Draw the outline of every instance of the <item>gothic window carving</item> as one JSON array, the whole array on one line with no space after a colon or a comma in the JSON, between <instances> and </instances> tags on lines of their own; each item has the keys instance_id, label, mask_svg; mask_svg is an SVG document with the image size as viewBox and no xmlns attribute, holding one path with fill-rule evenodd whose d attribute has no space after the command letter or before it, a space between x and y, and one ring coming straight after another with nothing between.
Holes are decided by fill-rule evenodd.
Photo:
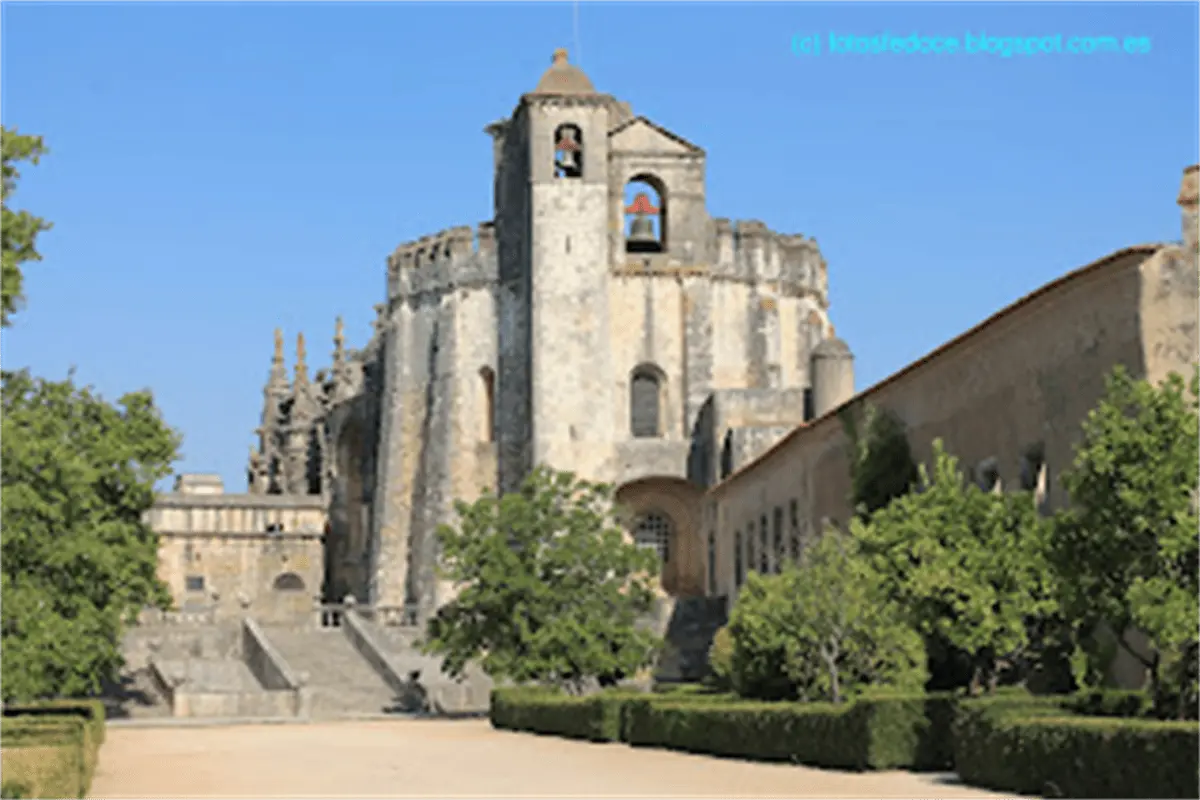
<instances>
[{"instance_id":1,"label":"gothic window carving","mask_svg":"<svg viewBox=\"0 0 1200 800\"><path fill-rule=\"evenodd\" d=\"M661 399L662 375L658 369L649 365L644 365L635 369L631 377L630 390L630 423L632 436L636 438L654 438L662 435L661 416Z\"/></svg>"},{"instance_id":2,"label":"gothic window carving","mask_svg":"<svg viewBox=\"0 0 1200 800\"><path fill-rule=\"evenodd\" d=\"M668 562L670 555L670 544L673 530L673 526L670 519L661 513L652 512L643 515L638 518L634 531L634 541L637 546L653 550L657 553L662 562Z\"/></svg>"},{"instance_id":3,"label":"gothic window carving","mask_svg":"<svg viewBox=\"0 0 1200 800\"><path fill-rule=\"evenodd\" d=\"M575 124L564 124L557 127L554 134L555 162L555 177L572 179L581 177L583 170L583 138L581 129Z\"/></svg>"},{"instance_id":4,"label":"gothic window carving","mask_svg":"<svg viewBox=\"0 0 1200 800\"><path fill-rule=\"evenodd\" d=\"M642 173L630 180L625 186L625 222L626 253L642 254L667 252L667 198L664 184L656 176Z\"/></svg>"},{"instance_id":5,"label":"gothic window carving","mask_svg":"<svg viewBox=\"0 0 1200 800\"><path fill-rule=\"evenodd\" d=\"M479 371L482 384L484 405L481 423L481 437L484 442L495 442L495 373L491 368L485 366Z\"/></svg>"},{"instance_id":6,"label":"gothic window carving","mask_svg":"<svg viewBox=\"0 0 1200 800\"><path fill-rule=\"evenodd\" d=\"M305 587L302 578L295 573L290 572L279 575L274 581L273 588L277 591L303 591Z\"/></svg>"}]
</instances>

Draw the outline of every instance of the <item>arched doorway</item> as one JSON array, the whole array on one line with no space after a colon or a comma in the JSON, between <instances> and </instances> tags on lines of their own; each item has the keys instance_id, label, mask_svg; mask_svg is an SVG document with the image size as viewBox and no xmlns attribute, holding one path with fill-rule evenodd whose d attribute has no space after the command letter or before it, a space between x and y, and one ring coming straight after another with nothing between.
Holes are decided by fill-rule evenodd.
<instances>
[{"instance_id":1,"label":"arched doorway","mask_svg":"<svg viewBox=\"0 0 1200 800\"><path fill-rule=\"evenodd\" d=\"M617 490L615 500L625 515L629 532L635 543L658 553L662 567L661 580L663 591L675 596L702 596L705 592L706 561L700 533L703 489L687 480L671 477L649 477L627 483Z\"/></svg>"}]
</instances>

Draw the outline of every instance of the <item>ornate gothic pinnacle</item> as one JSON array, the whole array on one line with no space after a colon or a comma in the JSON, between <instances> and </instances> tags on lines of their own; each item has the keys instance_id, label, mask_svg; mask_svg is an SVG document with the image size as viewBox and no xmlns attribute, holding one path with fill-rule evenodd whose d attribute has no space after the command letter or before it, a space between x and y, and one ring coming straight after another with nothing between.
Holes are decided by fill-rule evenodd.
<instances>
[{"instance_id":1,"label":"ornate gothic pinnacle","mask_svg":"<svg viewBox=\"0 0 1200 800\"><path fill-rule=\"evenodd\" d=\"M286 391L288 380L283 344L283 331L277 328L274 332L274 350L269 378L266 390L268 395L280 393Z\"/></svg>"},{"instance_id":2,"label":"ornate gothic pinnacle","mask_svg":"<svg viewBox=\"0 0 1200 800\"><path fill-rule=\"evenodd\" d=\"M333 363L335 374L337 370L345 361L345 347L344 324L342 317L340 315L336 320L335 326Z\"/></svg>"},{"instance_id":3,"label":"ornate gothic pinnacle","mask_svg":"<svg viewBox=\"0 0 1200 800\"><path fill-rule=\"evenodd\" d=\"M308 382L305 341L303 333L299 333L297 337L296 354L297 359L295 367L295 380L297 385Z\"/></svg>"}]
</instances>

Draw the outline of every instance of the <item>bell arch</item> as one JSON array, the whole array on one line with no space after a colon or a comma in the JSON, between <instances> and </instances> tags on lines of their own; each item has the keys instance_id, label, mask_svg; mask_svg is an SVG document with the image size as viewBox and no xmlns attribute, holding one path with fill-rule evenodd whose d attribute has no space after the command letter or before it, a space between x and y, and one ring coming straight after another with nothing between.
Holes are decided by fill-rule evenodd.
<instances>
[{"instance_id":1,"label":"bell arch","mask_svg":"<svg viewBox=\"0 0 1200 800\"><path fill-rule=\"evenodd\" d=\"M704 489L690 482L676 477L654 476L628 482L617 490L615 497L632 540L637 544L654 549L660 554L661 574L661 588L668 594L676 596L704 596L706 589L706 557L704 540L701 532Z\"/></svg>"},{"instance_id":2,"label":"bell arch","mask_svg":"<svg viewBox=\"0 0 1200 800\"><path fill-rule=\"evenodd\" d=\"M563 123L556 128L553 135L554 151L554 173L556 178L575 179L581 178L583 174L583 135L581 127L573 123Z\"/></svg>"},{"instance_id":3,"label":"bell arch","mask_svg":"<svg viewBox=\"0 0 1200 800\"><path fill-rule=\"evenodd\" d=\"M647 254L667 252L668 236L667 192L665 182L651 173L638 173L625 184L625 248L627 253Z\"/></svg>"}]
</instances>

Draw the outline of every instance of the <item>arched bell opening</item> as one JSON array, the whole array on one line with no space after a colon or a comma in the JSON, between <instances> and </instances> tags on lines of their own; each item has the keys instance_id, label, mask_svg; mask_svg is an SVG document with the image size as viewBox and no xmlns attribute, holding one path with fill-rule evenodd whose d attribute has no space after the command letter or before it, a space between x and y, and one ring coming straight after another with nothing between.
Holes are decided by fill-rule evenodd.
<instances>
[{"instance_id":1,"label":"arched bell opening","mask_svg":"<svg viewBox=\"0 0 1200 800\"><path fill-rule=\"evenodd\" d=\"M557 127L554 132L555 170L555 177L559 178L574 179L581 178L583 170L583 134L579 126L571 123L565 123Z\"/></svg>"},{"instance_id":2,"label":"arched bell opening","mask_svg":"<svg viewBox=\"0 0 1200 800\"><path fill-rule=\"evenodd\" d=\"M667 221L667 198L664 184L655 176L648 174L640 174L631 179L625 186L625 230L626 252L634 254L666 253L668 228Z\"/></svg>"}]
</instances>

